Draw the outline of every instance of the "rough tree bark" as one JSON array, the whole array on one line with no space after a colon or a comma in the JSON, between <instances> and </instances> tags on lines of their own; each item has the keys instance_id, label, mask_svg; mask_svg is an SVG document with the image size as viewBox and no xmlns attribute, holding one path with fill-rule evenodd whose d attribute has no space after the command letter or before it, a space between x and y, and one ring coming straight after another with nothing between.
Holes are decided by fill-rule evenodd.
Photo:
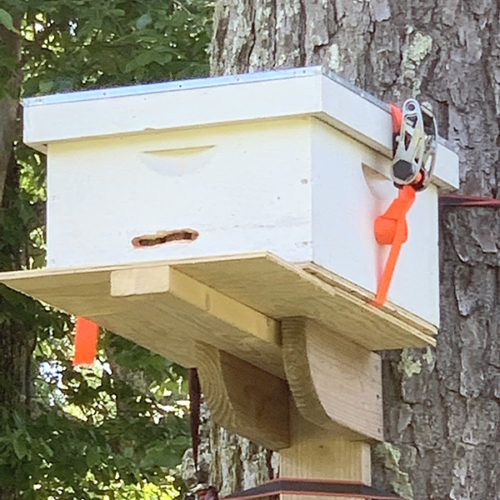
<instances>
[{"instance_id":1,"label":"rough tree bark","mask_svg":"<svg viewBox=\"0 0 500 500\"><path fill-rule=\"evenodd\" d=\"M386 101L400 102L411 96L430 102L438 116L440 131L456 147L460 157L461 192L496 197L500 181L499 147L500 81L500 38L499 5L496 0L296 0L218 0L216 4L212 56L213 74L244 72L281 67L322 64ZM496 208L472 208L445 208L441 214L441 327L436 350L408 350L386 353L384 365L386 442L374 449L374 483L380 486L392 487L405 497L423 500L500 500L500 331L500 211ZM224 434L215 428L212 435L212 469L219 469L210 479L226 491L255 482L237 461L249 444L227 436L215 443L213 438ZM266 455L261 449L256 456Z\"/></svg>"}]
</instances>

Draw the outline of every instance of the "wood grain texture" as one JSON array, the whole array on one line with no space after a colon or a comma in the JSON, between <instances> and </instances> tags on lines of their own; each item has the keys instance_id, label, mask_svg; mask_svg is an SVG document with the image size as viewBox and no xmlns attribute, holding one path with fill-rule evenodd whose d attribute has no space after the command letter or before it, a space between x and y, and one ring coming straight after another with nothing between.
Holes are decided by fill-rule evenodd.
<instances>
[{"instance_id":1,"label":"wood grain texture","mask_svg":"<svg viewBox=\"0 0 500 500\"><path fill-rule=\"evenodd\" d=\"M204 398L216 422L231 432L236 433L268 448L278 450L289 446L289 411L288 404L289 392L286 382L259 369L227 353L206 344L197 342L197 365Z\"/></svg>"},{"instance_id":2,"label":"wood grain texture","mask_svg":"<svg viewBox=\"0 0 500 500\"><path fill-rule=\"evenodd\" d=\"M166 318L174 318L186 323L185 336L201 339L217 347L240 357L278 376L283 376L281 359L279 326L277 322L223 294L166 265L157 266L116 270L111 272L111 295L115 297L135 297L139 295L143 297L142 301L150 302L156 309L156 320L159 324Z\"/></svg>"},{"instance_id":3,"label":"wood grain texture","mask_svg":"<svg viewBox=\"0 0 500 500\"><path fill-rule=\"evenodd\" d=\"M374 294L337 274L313 262L307 262L298 264L302 269L338 289L343 290L354 296L366 301L370 301L374 298ZM383 311L394 316L398 319L420 330L428 335L433 336L437 334L438 330L435 325L419 317L407 310L397 306L389 301L387 301L379 308Z\"/></svg>"},{"instance_id":4,"label":"wood grain texture","mask_svg":"<svg viewBox=\"0 0 500 500\"><path fill-rule=\"evenodd\" d=\"M75 316L83 316L93 320L101 326L125 337L184 366L193 366L194 346L190 337L186 336L187 324L174 318L164 318L160 324L156 322L157 309L143 297L126 297L118 300L110 295L110 270L83 271L74 269L67 272L46 273L42 271L28 272L27 278L23 273L13 273L15 280L14 288Z\"/></svg>"},{"instance_id":5,"label":"wood grain texture","mask_svg":"<svg viewBox=\"0 0 500 500\"><path fill-rule=\"evenodd\" d=\"M299 316L311 318L369 350L393 349L401 347L434 345L435 340L428 332L428 323L412 326L382 309L370 305L355 286L352 290L334 286L268 253L260 252L199 259L190 259L90 268L49 269L1 274L0 282L70 313L89 317L104 327L123 335L186 366L193 366L193 338L210 343L278 376L283 376L279 334L276 320L286 317Z\"/></svg>"},{"instance_id":6,"label":"wood grain texture","mask_svg":"<svg viewBox=\"0 0 500 500\"><path fill-rule=\"evenodd\" d=\"M72 314L87 317L95 321L101 326L128 338L187 367L195 366L194 339L209 341L219 348L224 349L278 376L284 377L282 365L279 332L276 322L249 308L214 291L164 264L155 267L143 266L119 266L108 268L80 270L74 269L52 271L46 270L3 274L6 283L14 288Z\"/></svg>"},{"instance_id":7,"label":"wood grain texture","mask_svg":"<svg viewBox=\"0 0 500 500\"><path fill-rule=\"evenodd\" d=\"M331 479L361 481L367 484L371 484L371 468L370 447L368 443L361 441L353 441L341 436L332 431L318 427L303 418L296 408L292 408L290 420L291 438L291 447L280 451L280 477L287 477L315 479ZM300 496L306 500L318 500L325 497ZM282 500L292 500L298 497L286 495L281 497Z\"/></svg>"},{"instance_id":8,"label":"wood grain texture","mask_svg":"<svg viewBox=\"0 0 500 500\"><path fill-rule=\"evenodd\" d=\"M383 440L381 361L379 356L359 346L305 318L286 318L281 322L284 367L292 395L299 412L305 419L318 426L330 430L332 435L336 434L352 439L368 439Z\"/></svg>"},{"instance_id":9,"label":"wood grain texture","mask_svg":"<svg viewBox=\"0 0 500 500\"><path fill-rule=\"evenodd\" d=\"M429 333L429 325L426 321L417 327L409 324L383 309L370 305L367 301L368 294L364 297L359 297L359 287L348 290L333 286L294 265L288 263L271 254L255 254L254 258L245 257L230 259L222 268L216 262L192 263L187 262L180 267L184 273L257 310L270 317L277 319L285 317L300 316L312 318L369 350L393 349L411 346L427 346L435 344L435 340Z\"/></svg>"}]
</instances>

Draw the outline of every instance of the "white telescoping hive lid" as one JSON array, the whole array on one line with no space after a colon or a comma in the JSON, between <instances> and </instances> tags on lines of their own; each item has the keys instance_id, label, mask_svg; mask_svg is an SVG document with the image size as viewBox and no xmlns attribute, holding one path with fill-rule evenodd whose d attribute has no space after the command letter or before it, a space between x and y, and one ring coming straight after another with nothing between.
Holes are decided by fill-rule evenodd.
<instances>
[{"instance_id":1,"label":"white telescoping hive lid","mask_svg":"<svg viewBox=\"0 0 500 500\"><path fill-rule=\"evenodd\" d=\"M57 141L68 141L127 134L150 133L172 129L189 128L225 123L309 115L317 117L388 157L392 157L392 127L389 106L320 66L270 71L231 76L223 76L48 95L24 99L24 142L45 153L47 144ZM441 139L438 145L437 158L433 181L439 188L454 189L458 187L458 157Z\"/></svg>"}]
</instances>

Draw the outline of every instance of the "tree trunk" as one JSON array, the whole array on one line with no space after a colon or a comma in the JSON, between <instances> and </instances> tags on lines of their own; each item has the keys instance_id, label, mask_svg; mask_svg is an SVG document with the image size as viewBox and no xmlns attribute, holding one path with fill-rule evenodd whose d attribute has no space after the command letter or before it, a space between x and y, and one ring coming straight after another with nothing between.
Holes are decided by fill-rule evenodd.
<instances>
[{"instance_id":1,"label":"tree trunk","mask_svg":"<svg viewBox=\"0 0 500 500\"><path fill-rule=\"evenodd\" d=\"M442 0L437 6L435 0L218 0L216 4L212 56L212 73L217 74L306 65L323 64L382 99L400 103L410 95L431 103L437 115L441 134L457 147L460 157L461 192L495 197L500 183L498 150L500 101L499 3L494 0ZM436 349L408 350L386 353L384 365L386 442L374 450L374 481L376 485L395 489L404 497L424 500L499 500L500 349L499 330L500 306L500 213L497 208L471 208L445 208L441 214L441 328ZM217 429L212 431L211 442L219 444L213 460L221 468L210 479L227 491L255 482L238 463L243 441L225 435Z\"/></svg>"},{"instance_id":2,"label":"tree trunk","mask_svg":"<svg viewBox=\"0 0 500 500\"><path fill-rule=\"evenodd\" d=\"M8 30L0 24L0 45L2 49L0 53L3 57L3 61L0 62L0 207L2 202L5 184L13 152L13 143L18 131L17 122L17 111L18 107L21 82L21 75L19 70L19 66L21 55L21 38L15 33Z\"/></svg>"},{"instance_id":3,"label":"tree trunk","mask_svg":"<svg viewBox=\"0 0 500 500\"><path fill-rule=\"evenodd\" d=\"M9 210L16 209L11 205L18 190L18 173L14 156L14 139L19 136L19 125L17 114L21 82L20 68L21 50L21 40L19 36L0 25L0 46L3 59L0 63L0 249L3 263L10 262L1 266L6 270L19 269L20 250L17 246L17 242L12 242L8 236L12 228L7 220ZM0 409L6 409L9 413L15 410L23 410L29 407L32 381L31 366L31 357L34 345L34 333L27 330L26 325L18 319L24 306L24 300L15 298L14 292L8 291L2 286L0 293ZM10 488L0 484L0 499L7 500L18 498L17 492Z\"/></svg>"}]
</instances>

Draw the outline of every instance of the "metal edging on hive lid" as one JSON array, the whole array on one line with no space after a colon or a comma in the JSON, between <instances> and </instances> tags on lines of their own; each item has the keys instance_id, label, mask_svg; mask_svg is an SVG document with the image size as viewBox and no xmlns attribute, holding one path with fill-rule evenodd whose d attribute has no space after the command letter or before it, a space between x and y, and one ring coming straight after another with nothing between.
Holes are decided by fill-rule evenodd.
<instances>
[{"instance_id":1,"label":"metal edging on hive lid","mask_svg":"<svg viewBox=\"0 0 500 500\"><path fill-rule=\"evenodd\" d=\"M29 107L41 105L65 103L119 97L184 90L197 89L229 85L304 77L322 74L331 78L332 73L325 74L322 65L288 69L261 71L252 73L216 76L134 85L74 91L23 98L22 103L24 107ZM356 91L355 87L339 77L334 79L340 84L342 80L345 86Z\"/></svg>"},{"instance_id":2,"label":"metal edging on hive lid","mask_svg":"<svg viewBox=\"0 0 500 500\"><path fill-rule=\"evenodd\" d=\"M225 75L179 80L113 87L63 92L24 98L22 102L24 107L72 102L155 93L162 92L204 88L228 85L306 77L321 74L357 94L388 113L390 107L384 102L350 82L326 67L320 66L309 66L289 69L268 70L235 75Z\"/></svg>"},{"instance_id":3,"label":"metal edging on hive lid","mask_svg":"<svg viewBox=\"0 0 500 500\"><path fill-rule=\"evenodd\" d=\"M287 69L268 70L236 75L226 75L180 80L114 87L64 92L24 98L21 102L25 108L39 105L60 103L128 96L170 91L206 88L210 87L266 81L306 77L321 74L346 88L385 111L390 112L388 104L355 85L328 68L320 65ZM439 138L444 143L445 139Z\"/></svg>"},{"instance_id":4,"label":"metal edging on hive lid","mask_svg":"<svg viewBox=\"0 0 500 500\"><path fill-rule=\"evenodd\" d=\"M389 105L376 97L340 76L330 69L323 66L313 66L284 69L275 69L235 75L226 75L180 80L114 87L63 92L59 93L24 98L21 103L24 107L99 99L172 91L206 88L210 87L266 81L306 77L321 74L348 89L388 113L390 112ZM443 144L447 142L442 138L438 138L439 142Z\"/></svg>"},{"instance_id":5,"label":"metal edging on hive lid","mask_svg":"<svg viewBox=\"0 0 500 500\"><path fill-rule=\"evenodd\" d=\"M342 77L330 69L323 66L318 65L286 69L275 69L243 74L214 76L134 85L64 92L24 98L22 102L23 107L29 107L48 104L52 104L137 95L179 90L198 89L219 86L285 79L306 77L321 74L348 89L388 113L390 112L389 105L381 100ZM442 144L447 145L447 141L439 136L438 141Z\"/></svg>"},{"instance_id":6,"label":"metal edging on hive lid","mask_svg":"<svg viewBox=\"0 0 500 500\"><path fill-rule=\"evenodd\" d=\"M235 75L229 75L128 86L87 90L24 98L24 142L46 154L49 143L119 136L127 134L148 134L165 131L248 121L310 116L318 119L336 128L387 157L392 156L392 141L389 127L390 117L388 105L321 65L289 69L282 69ZM440 188L454 189L458 187L457 156L438 139L440 146L434 179Z\"/></svg>"}]
</instances>

